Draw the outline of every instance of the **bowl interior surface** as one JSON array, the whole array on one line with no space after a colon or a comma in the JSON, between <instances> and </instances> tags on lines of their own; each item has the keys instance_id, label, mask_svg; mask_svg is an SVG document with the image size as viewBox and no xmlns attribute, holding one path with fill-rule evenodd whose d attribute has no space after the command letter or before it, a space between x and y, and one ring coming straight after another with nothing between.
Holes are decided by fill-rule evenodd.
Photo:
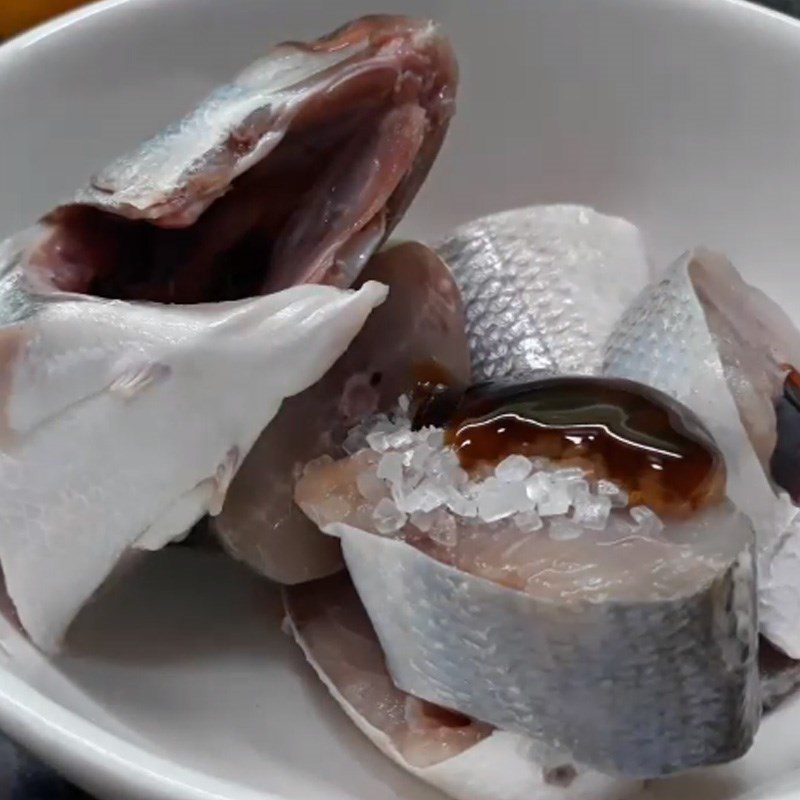
<instances>
[{"instance_id":1,"label":"bowl interior surface","mask_svg":"<svg viewBox=\"0 0 800 800\"><path fill-rule=\"evenodd\" d=\"M390 10L437 18L453 39L463 68L458 113L444 151L399 233L424 238L483 213L531 203L576 202L629 218L643 229L654 264L663 265L697 243L724 250L749 280L770 292L791 314L800 311L800 283L795 278L800 242L796 205L800 168L800 24L733 0L557 0L396 0ZM174 548L151 557L141 568L104 592L77 621L67 654L50 663L35 652L9 623L0 621L0 724L76 780L104 797L225 798L248 800L275 795L286 800L373 800L377 797L431 799L439 797L381 757L343 717L281 631L277 591L218 556ZM72 193L95 169L186 111L206 93L282 39L312 37L362 13L388 10L365 0L168 0L110 0L40 29L0 49L0 234L12 233ZM738 763L658 783L650 789L659 800L696 796L712 800L752 797L800 797L800 702L790 702L765 722L753 751Z\"/></svg>"}]
</instances>

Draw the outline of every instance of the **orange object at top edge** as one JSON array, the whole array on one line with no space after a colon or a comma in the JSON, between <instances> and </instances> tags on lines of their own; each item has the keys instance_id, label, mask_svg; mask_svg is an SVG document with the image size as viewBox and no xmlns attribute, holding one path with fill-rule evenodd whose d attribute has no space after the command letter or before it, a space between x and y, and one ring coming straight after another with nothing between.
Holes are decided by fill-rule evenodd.
<instances>
[{"instance_id":1,"label":"orange object at top edge","mask_svg":"<svg viewBox=\"0 0 800 800\"><path fill-rule=\"evenodd\" d=\"M89 0L0 0L0 38L12 36L49 19L79 6L88 4Z\"/></svg>"}]
</instances>

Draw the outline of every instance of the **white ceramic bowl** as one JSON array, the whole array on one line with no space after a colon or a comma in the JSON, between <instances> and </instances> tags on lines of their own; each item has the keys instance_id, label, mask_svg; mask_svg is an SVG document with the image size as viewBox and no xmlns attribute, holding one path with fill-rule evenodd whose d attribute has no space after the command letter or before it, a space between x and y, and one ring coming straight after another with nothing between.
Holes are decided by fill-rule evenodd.
<instances>
[{"instance_id":1,"label":"white ceramic bowl","mask_svg":"<svg viewBox=\"0 0 800 800\"><path fill-rule=\"evenodd\" d=\"M644 229L655 260L662 261L699 242L726 250L749 278L775 295L790 312L800 309L798 195L800 183L800 25L735 0L394 0L393 9L439 18L454 40L463 66L460 110L445 151L404 225L405 232L422 237L484 212L532 202L575 201L629 217ZM208 554L175 549L154 556L143 570L101 597L77 622L70 655L51 663L39 656L10 626L0 623L0 723L13 736L99 797L176 800L364 800L439 797L384 760L344 719L280 632L276 593L236 566ZM53 23L0 47L0 234L20 228L74 189L95 168L168 122L279 39L316 35L356 15L380 9L366 0L109 0ZM651 789L658 800L800 797L800 701L789 703L765 722L753 751L738 763L657 784Z\"/></svg>"}]
</instances>

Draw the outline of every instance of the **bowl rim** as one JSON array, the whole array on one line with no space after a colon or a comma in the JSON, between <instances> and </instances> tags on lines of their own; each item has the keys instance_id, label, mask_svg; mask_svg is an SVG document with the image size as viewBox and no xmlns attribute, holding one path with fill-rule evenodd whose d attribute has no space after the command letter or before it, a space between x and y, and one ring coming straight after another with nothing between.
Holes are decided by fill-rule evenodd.
<instances>
[{"instance_id":1,"label":"bowl rim","mask_svg":"<svg viewBox=\"0 0 800 800\"><path fill-rule=\"evenodd\" d=\"M256 790L220 779L161 757L103 728L49 698L9 670L0 657L0 728L13 739L71 779L81 781L81 776L92 776L89 782L97 786L113 787L129 796L171 800L297 800L265 790ZM61 37L67 37L70 29L93 17L113 13L154 13L169 6L172 14L181 5L188 7L192 0L96 0L6 40L0 47L0 73L24 51L41 46L62 46ZM800 20L745 0L649 0L653 5L695 15L703 14L737 26L760 25L800 53ZM20 634L6 621L0 621L0 651L10 658L3 641ZM774 795L774 800L800 800L800 788ZM631 0L612 0L621 4Z\"/></svg>"}]
</instances>

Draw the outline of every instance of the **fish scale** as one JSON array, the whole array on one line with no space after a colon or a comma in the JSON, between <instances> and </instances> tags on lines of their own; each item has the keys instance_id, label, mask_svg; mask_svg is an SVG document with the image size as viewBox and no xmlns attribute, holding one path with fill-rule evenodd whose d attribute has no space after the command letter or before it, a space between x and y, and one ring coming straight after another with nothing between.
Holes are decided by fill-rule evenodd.
<instances>
[{"instance_id":1,"label":"fish scale","mask_svg":"<svg viewBox=\"0 0 800 800\"><path fill-rule=\"evenodd\" d=\"M407 692L508 730L527 735L567 751L576 760L608 773L650 777L703 764L723 762L738 757L749 747L759 721L759 696L755 658L755 601L749 524L742 516L728 519L729 535L740 544L717 579L689 594L657 602L560 603L532 597L457 570L430 557L404 542L386 539L343 524L327 529L341 538L345 560L381 642L394 683Z\"/></svg>"},{"instance_id":2,"label":"fish scale","mask_svg":"<svg viewBox=\"0 0 800 800\"><path fill-rule=\"evenodd\" d=\"M602 215L586 207L564 205L531 207L504 212L471 222L457 229L437 245L438 252L450 266L464 298L474 375L477 381L540 372L596 372L601 368L603 343L616 319L647 281L648 267L638 230L627 221Z\"/></svg>"},{"instance_id":3,"label":"fish scale","mask_svg":"<svg viewBox=\"0 0 800 800\"><path fill-rule=\"evenodd\" d=\"M728 469L728 495L754 523L759 561L759 595L761 632L791 656L800 657L800 584L797 579L800 562L800 521L787 493L776 490L765 473L745 430L718 346L709 327L691 269L705 269L727 285L745 285L724 257L701 248L679 258L661 277L644 290L616 325L605 347L604 372L608 375L636 380L655 387L688 406L706 425L723 453Z\"/></svg>"}]
</instances>

